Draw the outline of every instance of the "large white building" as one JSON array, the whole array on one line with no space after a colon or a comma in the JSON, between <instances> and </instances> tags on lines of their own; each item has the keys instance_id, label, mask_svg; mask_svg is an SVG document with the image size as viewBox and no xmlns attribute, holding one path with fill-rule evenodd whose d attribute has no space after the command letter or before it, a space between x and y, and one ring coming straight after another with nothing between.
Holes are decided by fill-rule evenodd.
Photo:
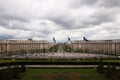
<instances>
[{"instance_id":1,"label":"large white building","mask_svg":"<svg viewBox=\"0 0 120 80\"><path fill-rule=\"evenodd\" d=\"M0 43L0 51L1 55L11 54L22 53L37 52L41 52L43 49L48 50L51 46L52 44L45 40L35 40L29 39L27 40L1 40Z\"/></svg>"},{"instance_id":2,"label":"large white building","mask_svg":"<svg viewBox=\"0 0 120 80\"><path fill-rule=\"evenodd\" d=\"M1 40L0 43L0 54L3 55L13 54L24 53L33 53L38 52L36 53L43 52L45 51L46 52L54 45L56 45L45 40L35 40L29 39L27 40ZM98 53L113 54L120 54L120 41L119 39L117 40L92 40L87 42L81 41L83 40L78 40L74 41L68 45L75 51L78 50L80 50L85 53L89 52L90 53Z\"/></svg>"},{"instance_id":3,"label":"large white building","mask_svg":"<svg viewBox=\"0 0 120 80\"><path fill-rule=\"evenodd\" d=\"M113 54L120 54L120 39L116 39L118 40L93 40L86 42L81 40L77 40L73 42L71 47L75 50L76 49L80 49L87 52L96 53L100 53Z\"/></svg>"}]
</instances>

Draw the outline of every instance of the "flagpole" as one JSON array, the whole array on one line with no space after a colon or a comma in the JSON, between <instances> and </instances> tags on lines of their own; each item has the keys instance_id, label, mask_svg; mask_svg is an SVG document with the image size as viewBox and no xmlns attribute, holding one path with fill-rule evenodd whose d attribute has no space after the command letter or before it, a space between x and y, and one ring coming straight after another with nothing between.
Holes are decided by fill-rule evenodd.
<instances>
[{"instance_id":1,"label":"flagpole","mask_svg":"<svg viewBox=\"0 0 120 80\"><path fill-rule=\"evenodd\" d=\"M53 44L53 54L54 52L54 42Z\"/></svg>"},{"instance_id":2,"label":"flagpole","mask_svg":"<svg viewBox=\"0 0 120 80\"><path fill-rule=\"evenodd\" d=\"M68 45L67 43L68 47L67 45L68 51L69 54L69 41L68 39Z\"/></svg>"},{"instance_id":3,"label":"flagpole","mask_svg":"<svg viewBox=\"0 0 120 80\"><path fill-rule=\"evenodd\" d=\"M70 51L72 54L72 40L70 43L71 47L71 51Z\"/></svg>"},{"instance_id":4,"label":"flagpole","mask_svg":"<svg viewBox=\"0 0 120 80\"><path fill-rule=\"evenodd\" d=\"M68 54L70 51L69 45L70 47L69 42L68 40L68 42Z\"/></svg>"},{"instance_id":5,"label":"flagpole","mask_svg":"<svg viewBox=\"0 0 120 80\"><path fill-rule=\"evenodd\" d=\"M53 52L52 57L54 53L54 45L56 42L55 38L53 36L53 42L54 40L53 45Z\"/></svg>"},{"instance_id":6,"label":"flagpole","mask_svg":"<svg viewBox=\"0 0 120 80\"><path fill-rule=\"evenodd\" d=\"M83 54L83 58L84 60L85 48L85 43L84 41L84 47Z\"/></svg>"},{"instance_id":7,"label":"flagpole","mask_svg":"<svg viewBox=\"0 0 120 80\"><path fill-rule=\"evenodd\" d=\"M53 61L54 49L54 43L53 41L53 46L52 57L52 61Z\"/></svg>"},{"instance_id":8,"label":"flagpole","mask_svg":"<svg viewBox=\"0 0 120 80\"><path fill-rule=\"evenodd\" d=\"M71 51L70 51L72 54L72 49L73 49L72 45L72 41L70 39L70 45Z\"/></svg>"},{"instance_id":9,"label":"flagpole","mask_svg":"<svg viewBox=\"0 0 120 80\"><path fill-rule=\"evenodd\" d=\"M86 47L86 43L84 43L90 41L88 40L83 36L84 45L84 49L83 56L84 57Z\"/></svg>"}]
</instances>

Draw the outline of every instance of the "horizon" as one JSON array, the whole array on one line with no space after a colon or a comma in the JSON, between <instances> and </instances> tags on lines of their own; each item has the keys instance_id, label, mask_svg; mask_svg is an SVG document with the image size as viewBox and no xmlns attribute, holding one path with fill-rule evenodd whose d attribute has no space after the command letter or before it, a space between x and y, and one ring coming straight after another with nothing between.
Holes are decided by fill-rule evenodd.
<instances>
[{"instance_id":1,"label":"horizon","mask_svg":"<svg viewBox=\"0 0 120 80\"><path fill-rule=\"evenodd\" d=\"M43 41L41 40L45 41L43 40L54 43L54 42L51 37L51 40L41 39L35 39L29 38L27 39L2 39L5 40L27 40L32 39L34 41ZM64 40L56 40L56 39L55 37L56 43L60 43L69 42L67 38L65 39L64 37ZM88 41L91 41L98 40L98 41L100 40L104 40L102 41L107 40L120 40L120 39L99 39L99 40L98 39L90 39L92 40L88 39ZM76 41L85 41L82 39L75 39L75 40L70 38L72 42L73 40L73 42ZM0 38L0 40L1 40L1 39Z\"/></svg>"}]
</instances>

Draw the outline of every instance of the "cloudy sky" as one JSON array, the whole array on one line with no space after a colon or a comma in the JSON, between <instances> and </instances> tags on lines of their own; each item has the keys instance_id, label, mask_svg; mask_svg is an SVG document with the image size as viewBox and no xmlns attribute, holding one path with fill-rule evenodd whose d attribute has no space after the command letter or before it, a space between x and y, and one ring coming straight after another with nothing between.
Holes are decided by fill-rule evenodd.
<instances>
[{"instance_id":1,"label":"cloudy sky","mask_svg":"<svg viewBox=\"0 0 120 80\"><path fill-rule=\"evenodd\" d=\"M83 35L89 39L115 39L120 39L120 0L0 0L0 39L25 39L29 38L38 39L52 40L53 35L58 41L63 41L67 40L68 35L72 40L82 40Z\"/></svg>"}]
</instances>

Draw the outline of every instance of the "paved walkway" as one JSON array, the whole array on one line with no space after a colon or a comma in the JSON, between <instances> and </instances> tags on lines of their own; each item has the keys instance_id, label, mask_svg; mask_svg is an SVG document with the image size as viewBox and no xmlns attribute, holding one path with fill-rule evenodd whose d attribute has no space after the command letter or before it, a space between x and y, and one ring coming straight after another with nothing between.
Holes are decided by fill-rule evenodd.
<instances>
[{"instance_id":1,"label":"paved walkway","mask_svg":"<svg viewBox=\"0 0 120 80\"><path fill-rule=\"evenodd\" d=\"M1 56L1 58L19 58L23 59L27 58L34 59L46 59L50 58L59 59L78 59L91 58L96 58L94 57L99 58L109 58L107 57L111 58L109 57L114 58L118 57L116 56L114 56L102 54L86 53L63 53L59 52L57 53L40 53L26 54L19 54L8 56Z\"/></svg>"},{"instance_id":2,"label":"paved walkway","mask_svg":"<svg viewBox=\"0 0 120 80\"><path fill-rule=\"evenodd\" d=\"M69 68L70 66L72 68L73 67L77 67L75 68L79 67L77 68L82 67L97 67L97 65L26 65L26 67L49 67L47 68L52 67L54 68L55 67L61 68L64 67L68 68L67 67Z\"/></svg>"},{"instance_id":3,"label":"paved walkway","mask_svg":"<svg viewBox=\"0 0 120 80\"><path fill-rule=\"evenodd\" d=\"M82 68L82 67L86 68L84 67L89 68L95 68L99 65L24 65L29 68L32 67L38 68L42 67L40 68L44 67L48 68L46 67L51 68L57 68L55 67L60 68L74 68L72 67L77 68ZM6 66L2 66L4 67L0 67L0 69L5 69L9 67ZM120 67L120 66L116 66L116 69L119 69ZM107 68L107 65L104 65L105 68ZM12 69L14 66L11 66ZM19 66L20 68L20 65Z\"/></svg>"},{"instance_id":4,"label":"paved walkway","mask_svg":"<svg viewBox=\"0 0 120 80\"><path fill-rule=\"evenodd\" d=\"M64 53L63 47L62 44L60 44L58 49L57 53Z\"/></svg>"}]
</instances>

